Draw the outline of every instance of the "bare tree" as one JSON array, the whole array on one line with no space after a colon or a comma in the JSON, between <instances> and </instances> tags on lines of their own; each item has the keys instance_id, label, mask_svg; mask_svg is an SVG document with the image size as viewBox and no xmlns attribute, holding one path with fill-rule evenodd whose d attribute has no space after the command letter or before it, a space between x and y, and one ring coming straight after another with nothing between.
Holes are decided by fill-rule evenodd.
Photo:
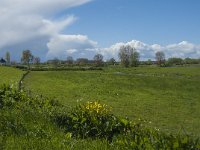
<instances>
[{"instance_id":1,"label":"bare tree","mask_svg":"<svg viewBox=\"0 0 200 150\"><path fill-rule=\"evenodd\" d=\"M165 63L165 56L164 52L160 51L158 51L157 53L156 51L155 57L158 65L160 66Z\"/></svg>"},{"instance_id":2,"label":"bare tree","mask_svg":"<svg viewBox=\"0 0 200 150\"><path fill-rule=\"evenodd\" d=\"M94 57L94 61L97 66L101 66L103 63L103 55L99 54L96 54Z\"/></svg>"},{"instance_id":3,"label":"bare tree","mask_svg":"<svg viewBox=\"0 0 200 150\"><path fill-rule=\"evenodd\" d=\"M34 61L33 60L33 56L30 50L25 50L22 52L22 56L21 61L24 63L28 65L28 69L30 69L30 62Z\"/></svg>"}]
</instances>

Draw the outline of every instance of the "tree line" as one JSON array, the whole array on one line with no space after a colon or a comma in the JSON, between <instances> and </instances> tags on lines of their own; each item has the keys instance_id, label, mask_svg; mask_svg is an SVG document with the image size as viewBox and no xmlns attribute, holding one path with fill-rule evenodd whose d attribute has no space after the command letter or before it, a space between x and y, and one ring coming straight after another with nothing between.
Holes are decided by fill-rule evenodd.
<instances>
[{"instance_id":1,"label":"tree line","mask_svg":"<svg viewBox=\"0 0 200 150\"><path fill-rule=\"evenodd\" d=\"M200 64L200 59L186 58L185 59L181 58L174 57L166 59L165 57L165 53L162 51L157 51L155 54L155 62L150 59L146 61L140 61L140 53L134 48L129 45L125 45L127 46L122 46L120 47L118 55L119 61L117 61L113 58L111 58L105 62L104 61L103 56L102 54L98 54L94 55L93 60L90 60L86 58L77 58L75 61L72 56L68 56L67 55L66 60L61 60L57 58L51 59L53 60L48 60L42 64L51 64L55 66L56 67L62 64L67 64L65 65L71 66L75 65L84 66L90 64L94 65L97 67L102 67L106 65L118 65L120 64L125 67L136 67L140 65L151 65L156 64L161 67L171 66L175 65L194 64ZM34 56L30 50L24 50L23 52L22 50L21 64L26 64L28 68L29 70L30 68L30 64L38 65L41 64L41 60L39 56ZM15 62L12 62L11 59L10 52L7 51L5 55L5 62L2 57L1 59L1 63L3 62L7 65L15 65Z\"/></svg>"}]
</instances>

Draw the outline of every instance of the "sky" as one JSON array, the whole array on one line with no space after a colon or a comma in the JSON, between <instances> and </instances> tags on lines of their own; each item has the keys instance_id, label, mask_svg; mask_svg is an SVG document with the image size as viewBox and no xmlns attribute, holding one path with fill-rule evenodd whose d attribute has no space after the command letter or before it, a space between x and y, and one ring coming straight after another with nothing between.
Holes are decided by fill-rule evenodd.
<instances>
[{"instance_id":1,"label":"sky","mask_svg":"<svg viewBox=\"0 0 200 150\"><path fill-rule=\"evenodd\" d=\"M123 45L129 45L135 48L140 54L140 60L154 59L156 51L164 51L166 58L173 57L179 57L184 58L188 57L195 58L200 58L200 20L199 16L200 12L200 0L41 0L0 0L0 57L4 57L6 52L9 51L11 55L11 60L19 61L23 50L28 49L32 51L33 55L38 56L44 61L55 58L64 59L71 55L74 59L82 57L92 59L95 54L99 53L103 55L105 60L113 57L118 60L119 49Z\"/></svg>"}]
</instances>

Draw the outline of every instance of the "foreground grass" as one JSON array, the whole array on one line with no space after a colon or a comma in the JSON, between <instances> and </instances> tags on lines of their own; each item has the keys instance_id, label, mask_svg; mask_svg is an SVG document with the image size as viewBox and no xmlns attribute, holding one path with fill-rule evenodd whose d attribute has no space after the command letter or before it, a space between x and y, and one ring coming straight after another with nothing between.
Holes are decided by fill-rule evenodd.
<instances>
[{"instance_id":1,"label":"foreground grass","mask_svg":"<svg viewBox=\"0 0 200 150\"><path fill-rule=\"evenodd\" d=\"M99 100L108 104L113 107L113 112L120 116L127 116L132 120L140 118L152 123L147 126L157 127L164 131L172 133L173 132L177 133L184 128L184 132L198 136L200 133L200 120L198 116L200 116L200 86L200 70L198 67L190 68L166 68L148 67L142 68L130 68L126 69L122 68L109 68L103 71L65 71L31 72L25 80L25 86L27 90L31 90L35 93L42 94L49 97L55 97L66 106L75 106L78 101Z\"/></svg>"},{"instance_id":2,"label":"foreground grass","mask_svg":"<svg viewBox=\"0 0 200 150\"><path fill-rule=\"evenodd\" d=\"M22 91L20 92L16 90L13 86L1 86L0 89L0 150L6 149L10 150L11 149L36 149L51 150L55 149L59 150L68 149L99 149L103 148L104 149L108 149L106 148L112 149L112 147L106 140L76 139L69 138L64 130L64 129L59 128L56 122L52 121L52 117L54 113L59 113L60 109L64 115L65 111L61 106L54 102L50 100L44 98L36 97L29 97L26 93Z\"/></svg>"},{"instance_id":3,"label":"foreground grass","mask_svg":"<svg viewBox=\"0 0 200 150\"><path fill-rule=\"evenodd\" d=\"M39 96L32 97L22 90L18 90L12 86L5 86L0 87L0 114L1 118L0 123L0 149L55 149L106 149L181 149L195 149L200 148L199 141L186 135L172 135L161 132L154 129L149 129L145 127L140 123L133 123L126 119L117 117L111 113L108 107L97 102L89 102L85 104L81 104L72 110L67 112L67 109L54 100L47 99ZM108 140L111 134L112 132L112 137Z\"/></svg>"},{"instance_id":4,"label":"foreground grass","mask_svg":"<svg viewBox=\"0 0 200 150\"><path fill-rule=\"evenodd\" d=\"M18 69L10 67L0 66L0 84L6 83L6 84L10 83L14 83L19 81L22 76L22 74L25 72Z\"/></svg>"}]
</instances>

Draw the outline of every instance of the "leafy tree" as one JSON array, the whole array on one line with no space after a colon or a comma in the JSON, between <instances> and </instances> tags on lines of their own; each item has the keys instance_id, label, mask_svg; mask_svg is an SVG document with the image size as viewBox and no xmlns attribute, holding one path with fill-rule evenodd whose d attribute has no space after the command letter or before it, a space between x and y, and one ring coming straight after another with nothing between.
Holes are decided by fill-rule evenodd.
<instances>
[{"instance_id":1,"label":"leafy tree","mask_svg":"<svg viewBox=\"0 0 200 150\"><path fill-rule=\"evenodd\" d=\"M130 65L133 67L137 67L139 64L139 56L140 58L139 52L133 51L130 58Z\"/></svg>"},{"instance_id":2,"label":"leafy tree","mask_svg":"<svg viewBox=\"0 0 200 150\"><path fill-rule=\"evenodd\" d=\"M102 66L103 62L103 55L99 54L96 54L94 57L94 61L97 67L98 66Z\"/></svg>"},{"instance_id":3,"label":"leafy tree","mask_svg":"<svg viewBox=\"0 0 200 150\"><path fill-rule=\"evenodd\" d=\"M160 51L159 51L155 53L155 57L158 65L161 66L164 64L165 64L165 56L164 52Z\"/></svg>"},{"instance_id":4,"label":"leafy tree","mask_svg":"<svg viewBox=\"0 0 200 150\"><path fill-rule=\"evenodd\" d=\"M129 61L131 53L132 50L133 52L133 48L129 45L127 46L121 46L119 52L118 56L119 56L120 61L121 59L121 64L126 67L130 66L129 65Z\"/></svg>"},{"instance_id":5,"label":"leafy tree","mask_svg":"<svg viewBox=\"0 0 200 150\"><path fill-rule=\"evenodd\" d=\"M177 58L173 57L175 58L170 58L168 59L168 63L172 65L182 65L183 63L183 59L181 58Z\"/></svg>"},{"instance_id":6,"label":"leafy tree","mask_svg":"<svg viewBox=\"0 0 200 150\"><path fill-rule=\"evenodd\" d=\"M21 60L23 63L28 65L28 69L30 69L30 62L34 61L33 60L33 56L30 50L25 50L22 52L22 56Z\"/></svg>"},{"instance_id":7,"label":"leafy tree","mask_svg":"<svg viewBox=\"0 0 200 150\"><path fill-rule=\"evenodd\" d=\"M10 64L10 54L7 50L5 57L7 65L8 64Z\"/></svg>"},{"instance_id":8,"label":"leafy tree","mask_svg":"<svg viewBox=\"0 0 200 150\"><path fill-rule=\"evenodd\" d=\"M140 53L136 52L135 48L134 48L129 45L125 46L121 46L119 52L119 54L118 54L120 61L121 59L121 64L126 67L130 66L128 65L134 66L138 66L139 62L139 54Z\"/></svg>"},{"instance_id":9,"label":"leafy tree","mask_svg":"<svg viewBox=\"0 0 200 150\"><path fill-rule=\"evenodd\" d=\"M195 59L189 58L185 58L184 61L185 64L199 64L200 63L200 59Z\"/></svg>"},{"instance_id":10,"label":"leafy tree","mask_svg":"<svg viewBox=\"0 0 200 150\"><path fill-rule=\"evenodd\" d=\"M115 65L116 61L114 58L112 58L108 60L108 64L113 65Z\"/></svg>"}]
</instances>

